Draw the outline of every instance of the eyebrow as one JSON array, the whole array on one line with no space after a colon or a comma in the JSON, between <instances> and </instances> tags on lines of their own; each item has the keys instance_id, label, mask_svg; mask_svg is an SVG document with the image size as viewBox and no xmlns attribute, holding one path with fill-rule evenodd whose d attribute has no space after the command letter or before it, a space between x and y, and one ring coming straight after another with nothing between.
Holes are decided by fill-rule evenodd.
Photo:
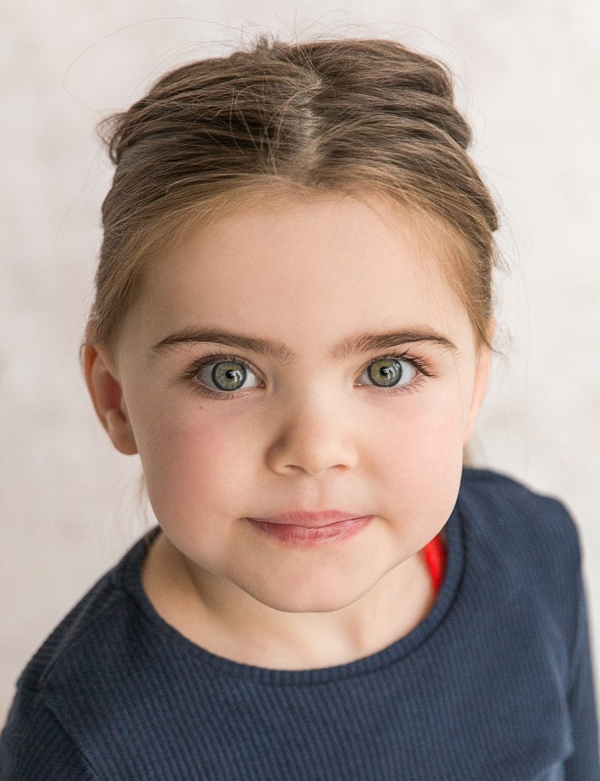
<instances>
[{"instance_id":1,"label":"eyebrow","mask_svg":"<svg viewBox=\"0 0 600 781\"><path fill-rule=\"evenodd\" d=\"M297 355L281 342L269 339L253 337L216 327L184 327L161 340L151 348L151 359L181 344L190 343L216 343L247 350L266 355L283 364L291 364L297 359ZM329 352L329 357L336 362L342 362L351 357L376 350L384 349L401 344L419 342L431 342L437 344L443 351L459 353L458 348L449 338L429 328L421 326L384 333L370 331L349 336L333 346Z\"/></svg>"}]
</instances>

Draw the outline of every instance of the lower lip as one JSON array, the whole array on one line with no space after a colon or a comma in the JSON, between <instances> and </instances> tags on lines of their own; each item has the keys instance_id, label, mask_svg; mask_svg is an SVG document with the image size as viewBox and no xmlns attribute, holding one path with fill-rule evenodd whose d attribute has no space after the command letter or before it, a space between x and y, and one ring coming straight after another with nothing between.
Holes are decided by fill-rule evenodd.
<instances>
[{"instance_id":1,"label":"lower lip","mask_svg":"<svg viewBox=\"0 0 600 781\"><path fill-rule=\"evenodd\" d=\"M270 523L248 518L251 524L256 528L266 534L277 539L282 542L296 546L309 547L337 542L355 535L368 525L374 516L367 516L359 518L337 522L318 528L311 528L294 525Z\"/></svg>"}]
</instances>

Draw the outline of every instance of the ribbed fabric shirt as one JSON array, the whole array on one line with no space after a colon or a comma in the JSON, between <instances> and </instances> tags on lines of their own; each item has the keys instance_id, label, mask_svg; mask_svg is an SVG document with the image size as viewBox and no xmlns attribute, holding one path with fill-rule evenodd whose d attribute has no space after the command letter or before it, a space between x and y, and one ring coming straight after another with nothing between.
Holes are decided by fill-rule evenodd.
<instances>
[{"instance_id":1,"label":"ribbed fabric shirt","mask_svg":"<svg viewBox=\"0 0 600 781\"><path fill-rule=\"evenodd\" d=\"M5 781L466 781L600 781L597 717L580 538L575 522L560 499L535 492L522 483L498 472L464 467L455 506L445 525L445 570L432 608L410 633L378 652L338 666L286 671L244 664L212 653L188 639L159 616L142 588L141 563L160 527L151 528L85 594L34 653L18 679L8 719L0 736L0 780Z\"/></svg>"}]
</instances>

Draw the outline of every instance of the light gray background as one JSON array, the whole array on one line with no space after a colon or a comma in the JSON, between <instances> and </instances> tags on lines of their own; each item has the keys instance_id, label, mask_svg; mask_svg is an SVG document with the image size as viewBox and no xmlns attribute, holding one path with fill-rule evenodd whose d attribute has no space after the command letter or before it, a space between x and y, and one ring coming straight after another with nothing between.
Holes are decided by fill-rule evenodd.
<instances>
[{"instance_id":1,"label":"light gray background","mask_svg":"<svg viewBox=\"0 0 600 781\"><path fill-rule=\"evenodd\" d=\"M600 661L600 533L598 526L600 495L600 271L597 232L599 161L598 149L600 52L597 42L600 8L594 0L503 0L389 0L376 4L363 0L341 3L244 0L159 0L140 2L73 0L2 2L0 13L1 166L0 395L2 507L0 718L8 711L18 674L55 625L154 520L150 508L137 503L139 456L128 457L116 452L96 417L78 365L78 348L92 292L92 282L100 240L100 206L113 172L94 135L94 124L108 112L129 107L162 72L190 59L229 51L228 46L250 38L260 29L271 29L285 37L389 35L444 59L457 74L459 103L475 128L474 156L498 200L504 224L498 237L513 274L498 276L500 332L496 343L507 355L507 361L495 359L492 384L472 442L476 465L501 470L541 492L561 497L573 514L581 532L597 680Z\"/></svg>"}]
</instances>

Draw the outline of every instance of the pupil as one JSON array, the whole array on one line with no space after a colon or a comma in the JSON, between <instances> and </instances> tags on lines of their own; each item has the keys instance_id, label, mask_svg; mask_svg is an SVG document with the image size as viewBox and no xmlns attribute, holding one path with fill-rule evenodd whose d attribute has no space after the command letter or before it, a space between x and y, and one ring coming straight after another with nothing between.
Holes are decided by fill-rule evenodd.
<instances>
[{"instance_id":1,"label":"pupil","mask_svg":"<svg viewBox=\"0 0 600 781\"><path fill-rule=\"evenodd\" d=\"M214 367L212 375L213 380L221 389L234 390L238 388L232 388L231 384L242 383L245 376L245 370L242 368L226 368L232 366L239 366L239 364L234 364L231 362L221 362Z\"/></svg>"},{"instance_id":2,"label":"pupil","mask_svg":"<svg viewBox=\"0 0 600 781\"><path fill-rule=\"evenodd\" d=\"M402 374L400 363L394 359L388 359L377 362L378 368L375 373L371 368L369 371L372 379L377 382L383 380L385 385L388 387L395 385L399 380ZM385 363L391 363L394 365L385 365Z\"/></svg>"}]
</instances>

